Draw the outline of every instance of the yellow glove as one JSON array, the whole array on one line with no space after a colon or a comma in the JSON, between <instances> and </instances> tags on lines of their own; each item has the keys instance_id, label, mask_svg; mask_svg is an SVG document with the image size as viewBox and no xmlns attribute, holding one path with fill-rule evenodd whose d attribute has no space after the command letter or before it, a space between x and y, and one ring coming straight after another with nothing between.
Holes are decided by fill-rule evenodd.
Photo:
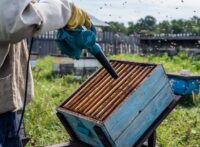
<instances>
[{"instance_id":1,"label":"yellow glove","mask_svg":"<svg viewBox=\"0 0 200 147\"><path fill-rule=\"evenodd\" d=\"M78 27L79 26L84 26L88 29L92 28L91 27L91 22L89 17L87 13L83 10L79 8L74 5L73 4L72 15L67 24L66 27L70 29L74 29Z\"/></svg>"}]
</instances>

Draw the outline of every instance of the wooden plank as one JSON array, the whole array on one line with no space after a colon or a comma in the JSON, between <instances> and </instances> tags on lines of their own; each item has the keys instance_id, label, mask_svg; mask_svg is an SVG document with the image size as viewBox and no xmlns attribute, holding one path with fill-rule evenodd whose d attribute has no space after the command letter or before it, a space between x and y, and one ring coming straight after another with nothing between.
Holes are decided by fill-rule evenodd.
<instances>
[{"instance_id":1,"label":"wooden plank","mask_svg":"<svg viewBox=\"0 0 200 147\"><path fill-rule=\"evenodd\" d=\"M165 109L149 128L145 132L136 143L136 144L132 145L135 147L140 147L142 146L147 147L147 145L144 145L144 143L151 135L155 130L169 114L176 106L178 103L180 99L180 96L175 96L172 103ZM72 140L72 142L65 143L59 144L48 146L46 147L89 147L89 145L85 145L84 143L80 142L76 139L74 140ZM103 131L106 132L106 130Z\"/></svg>"},{"instance_id":2,"label":"wooden plank","mask_svg":"<svg viewBox=\"0 0 200 147\"><path fill-rule=\"evenodd\" d=\"M114 82L114 80L112 80L112 78L107 74L108 75L104 76L104 80L102 77L102 81L104 81L96 84L96 88L93 88L93 90L90 94L89 92L87 96L82 102L79 103L81 104L77 105L79 106L74 109L77 110L78 110L85 113L95 104L97 100L100 100L96 98L103 93L105 93L106 84L108 86L110 82ZM119 70L120 68L121 70L121 65L120 67L117 71L118 74ZM84 108L83 106L84 104Z\"/></svg>"},{"instance_id":3,"label":"wooden plank","mask_svg":"<svg viewBox=\"0 0 200 147\"><path fill-rule=\"evenodd\" d=\"M78 91L79 91L92 79L97 75L103 70L106 70L102 68L98 70L89 77L88 80L87 80L81 84L81 86L75 91L63 102L58 106L59 107L57 108L62 107L67 103L68 103L69 100L76 95Z\"/></svg>"},{"instance_id":4,"label":"wooden plank","mask_svg":"<svg viewBox=\"0 0 200 147\"><path fill-rule=\"evenodd\" d=\"M151 76L142 83L141 86L136 89L133 94L119 106L114 111L106 120L105 123L105 125L113 140L115 140L121 133L130 123L138 114L141 110L142 111L160 90L162 87L168 83L168 78L166 77L164 72L162 66L158 66L153 72Z\"/></svg>"},{"instance_id":5,"label":"wooden plank","mask_svg":"<svg viewBox=\"0 0 200 147\"><path fill-rule=\"evenodd\" d=\"M132 71L131 73L131 70L136 67L131 67L127 66L127 68L124 68L123 72L122 70L123 75L119 75L121 76L117 79L115 80L111 80L114 81L110 84L111 79L103 84L102 84L101 88L100 86L98 86L102 89L97 91L99 92L94 94L96 95L92 97L94 97L94 101L91 103L90 107L89 107L85 110L83 111L87 113L85 114L90 114L98 108L98 106L101 106L100 103L104 102L109 96L110 95L115 91L116 91L119 86L119 85L123 84L124 81L122 80L126 79L127 76L131 75ZM124 72L126 71L130 71L128 73ZM98 97L97 99L96 97L97 97ZM95 97L96 99L95 101ZM100 98L102 99L99 99Z\"/></svg>"},{"instance_id":6,"label":"wooden plank","mask_svg":"<svg viewBox=\"0 0 200 147\"><path fill-rule=\"evenodd\" d=\"M141 112L139 117L137 117L125 131L117 138L115 142L116 142L117 146L121 147L121 146L125 147L129 147L133 145L142 135L151 125L156 119L165 109L172 101L173 99L173 95L168 91L171 91L171 87L167 84L160 92L152 102ZM129 131L126 131L127 130Z\"/></svg>"},{"instance_id":7,"label":"wooden plank","mask_svg":"<svg viewBox=\"0 0 200 147\"><path fill-rule=\"evenodd\" d=\"M116 94L121 91L123 90L119 88L117 88L115 92L113 92L108 98L107 96L104 102L105 103L100 106L102 107L98 107L93 113L95 113L92 115L97 115L95 116L100 117L101 113L103 114L107 111L108 113L108 110L105 109L111 108L111 104L113 106L114 101L115 101L114 99L116 98ZM122 79L122 80L118 79L120 80L116 81L116 84L112 84L115 85L120 83L118 81L122 81L123 80L123 83L122 83L121 87L126 87L127 89L127 87L123 85L127 83L125 82L129 79ZM136 75L136 74L139 69L139 68L143 69L141 67L137 67L137 66L132 69L137 69L136 72L135 71L133 75L132 73L130 77ZM124 76L121 76L124 78L127 74L126 72ZM128 73L130 73L129 70Z\"/></svg>"},{"instance_id":8,"label":"wooden plank","mask_svg":"<svg viewBox=\"0 0 200 147\"><path fill-rule=\"evenodd\" d=\"M84 142L97 147L103 147L103 146L96 133L93 128L98 124L94 121L91 121L80 118L79 118L76 116L71 115L66 113L65 113L63 114L65 118L69 123L69 124L74 132L75 132L77 137L78 137L78 139Z\"/></svg>"},{"instance_id":9,"label":"wooden plank","mask_svg":"<svg viewBox=\"0 0 200 147\"><path fill-rule=\"evenodd\" d=\"M127 87L125 87L122 89L120 89L120 91L117 95L113 96L116 97L111 100L113 101L110 101L110 104L113 103L111 107L111 104L109 109L108 107L110 106L108 104L107 109L103 110L108 112L106 112L102 115L100 120L103 120L107 118L117 107L119 105L124 101L126 101L127 97L132 93L132 91L138 87L140 83L141 83L145 80L145 76L146 78L150 73L152 69L150 68L146 68L146 67L143 69L138 74L130 76L130 79L127 79L125 82L126 85L127 83Z\"/></svg>"},{"instance_id":10,"label":"wooden plank","mask_svg":"<svg viewBox=\"0 0 200 147\"><path fill-rule=\"evenodd\" d=\"M137 141L133 146L136 147L141 147L142 145L151 135L157 128L162 122L170 113L176 106L181 98L181 96L174 96L173 100L170 104L159 116L152 124L145 132Z\"/></svg>"}]
</instances>

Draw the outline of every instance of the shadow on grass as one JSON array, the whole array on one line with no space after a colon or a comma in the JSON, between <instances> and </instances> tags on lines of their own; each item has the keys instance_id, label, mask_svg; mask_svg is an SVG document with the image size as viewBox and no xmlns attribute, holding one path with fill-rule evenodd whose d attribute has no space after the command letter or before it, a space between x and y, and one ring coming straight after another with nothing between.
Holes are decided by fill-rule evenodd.
<instances>
[{"instance_id":1,"label":"shadow on grass","mask_svg":"<svg viewBox=\"0 0 200 147\"><path fill-rule=\"evenodd\" d=\"M185 95L183 96L182 97L180 101L179 100L179 105L180 105L187 108L196 107L199 105L199 100L196 100L200 98L196 98L194 99L192 95Z\"/></svg>"}]
</instances>

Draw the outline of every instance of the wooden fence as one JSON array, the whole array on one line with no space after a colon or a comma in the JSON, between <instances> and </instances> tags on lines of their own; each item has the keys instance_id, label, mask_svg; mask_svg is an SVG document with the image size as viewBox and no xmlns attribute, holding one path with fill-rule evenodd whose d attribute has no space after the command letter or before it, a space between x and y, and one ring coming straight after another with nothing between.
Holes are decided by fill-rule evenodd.
<instances>
[{"instance_id":1,"label":"wooden fence","mask_svg":"<svg viewBox=\"0 0 200 147\"><path fill-rule=\"evenodd\" d=\"M115 34L112 32L97 32L97 36L96 40L98 44L99 43L102 48L102 49L106 55L124 53L135 53L137 48L136 45L137 41L138 40L133 38L135 37L130 37L120 33L116 34ZM33 47L32 52L36 53L41 56L50 55L60 55L61 53L56 43L57 37L57 31L51 31L38 36L33 38ZM87 56L91 56L88 52L87 55Z\"/></svg>"},{"instance_id":2,"label":"wooden fence","mask_svg":"<svg viewBox=\"0 0 200 147\"><path fill-rule=\"evenodd\" d=\"M187 47L184 50L186 49L186 51L192 54L200 54L200 52L199 47L197 47L197 48L189 46L190 44L194 44L193 42L195 41L197 45L199 46L200 42L199 43L200 38L200 34L166 34L144 35L132 35L128 36L122 33L104 32L97 32L96 41L101 45L102 49L106 55L111 55L123 53L137 53L137 54L141 53L145 54L149 52L149 53L156 52L154 53L159 53L159 49L155 48L155 46L160 45L161 52L162 54L163 48L167 48L166 52L171 52L171 50L176 51L176 49L172 48L171 47L171 42L175 41L179 41L181 43L178 44L183 45L180 41L184 41ZM38 36L33 38L33 49L32 51L40 56L51 55L61 55L61 53L56 43L57 37L57 31L51 31ZM88 52L84 52L83 56L91 57L92 56ZM162 47L162 45L161 41L163 40L168 40L168 44L164 43ZM145 47L145 42L143 41L146 41L146 45Z\"/></svg>"},{"instance_id":3,"label":"wooden fence","mask_svg":"<svg viewBox=\"0 0 200 147\"><path fill-rule=\"evenodd\" d=\"M41 56L50 55L60 55L60 51L58 47L57 46L56 42L57 38L57 31L49 31L51 32L47 32L43 34L33 38L33 43L32 52L36 53ZM28 41L29 45L30 43L30 38Z\"/></svg>"}]
</instances>

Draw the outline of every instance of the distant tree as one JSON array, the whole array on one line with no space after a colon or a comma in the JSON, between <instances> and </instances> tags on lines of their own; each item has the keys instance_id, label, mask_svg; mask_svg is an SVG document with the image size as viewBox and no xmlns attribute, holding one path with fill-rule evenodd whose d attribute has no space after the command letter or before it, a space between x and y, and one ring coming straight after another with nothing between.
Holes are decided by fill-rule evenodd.
<instances>
[{"instance_id":1,"label":"distant tree","mask_svg":"<svg viewBox=\"0 0 200 147\"><path fill-rule=\"evenodd\" d=\"M200 34L200 18L196 16L193 16L191 19L187 20L180 19L169 21L165 20L161 22L157 23L156 19L152 16L147 16L144 18L140 18L136 23L130 22L128 23L128 27L126 27L123 23L115 22L110 22L109 25L110 25L109 27L105 27L104 30L116 32L120 32L128 34L152 34L159 33L157 34L163 33L167 33L165 34L171 33L175 34L182 33L196 33Z\"/></svg>"},{"instance_id":2,"label":"distant tree","mask_svg":"<svg viewBox=\"0 0 200 147\"><path fill-rule=\"evenodd\" d=\"M118 32L127 33L127 29L124 24L125 23L113 22L109 22L109 24L108 22L109 26L104 28L103 30L105 31L109 31Z\"/></svg>"},{"instance_id":3,"label":"distant tree","mask_svg":"<svg viewBox=\"0 0 200 147\"><path fill-rule=\"evenodd\" d=\"M156 27L156 33L161 34L159 33L163 33L167 34L172 33L171 30L171 25L169 21L163 21L159 23Z\"/></svg>"},{"instance_id":4,"label":"distant tree","mask_svg":"<svg viewBox=\"0 0 200 147\"><path fill-rule=\"evenodd\" d=\"M128 30L127 28L128 34L135 34L136 32L136 27L134 23L132 22L128 22Z\"/></svg>"},{"instance_id":5,"label":"distant tree","mask_svg":"<svg viewBox=\"0 0 200 147\"><path fill-rule=\"evenodd\" d=\"M190 27L191 33L198 33L199 35L200 31L200 18L196 17L198 16L193 16L190 21ZM188 29L188 31L189 31L189 30Z\"/></svg>"},{"instance_id":6,"label":"distant tree","mask_svg":"<svg viewBox=\"0 0 200 147\"><path fill-rule=\"evenodd\" d=\"M145 24L145 27L150 30L153 30L153 28L156 24L156 19L152 16L146 16L144 20Z\"/></svg>"},{"instance_id":7,"label":"distant tree","mask_svg":"<svg viewBox=\"0 0 200 147\"><path fill-rule=\"evenodd\" d=\"M144 19L142 18L138 20L135 26L135 29L136 33L149 34L153 32L155 30L156 20L153 16L146 16Z\"/></svg>"},{"instance_id":8,"label":"distant tree","mask_svg":"<svg viewBox=\"0 0 200 147\"><path fill-rule=\"evenodd\" d=\"M189 21L185 21L185 32L188 33L192 33L193 31L192 32L193 26L193 24L191 20L187 20Z\"/></svg>"},{"instance_id":9,"label":"distant tree","mask_svg":"<svg viewBox=\"0 0 200 147\"><path fill-rule=\"evenodd\" d=\"M171 23L172 26L171 27L172 30L171 30L173 34L186 33L185 26L185 24L183 20L181 19L177 20L172 20Z\"/></svg>"}]
</instances>

